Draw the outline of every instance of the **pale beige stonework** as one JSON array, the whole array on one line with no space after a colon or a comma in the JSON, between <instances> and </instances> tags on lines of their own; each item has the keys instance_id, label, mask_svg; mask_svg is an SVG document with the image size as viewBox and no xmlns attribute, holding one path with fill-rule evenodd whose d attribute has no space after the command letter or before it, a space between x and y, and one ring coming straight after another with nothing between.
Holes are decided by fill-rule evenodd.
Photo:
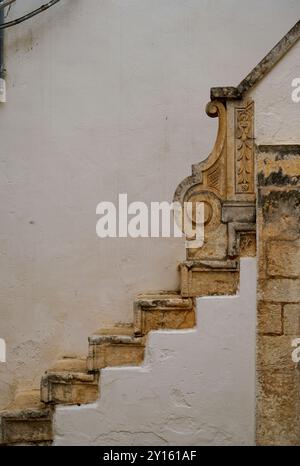
<instances>
[{"instance_id":1,"label":"pale beige stonework","mask_svg":"<svg viewBox=\"0 0 300 466\"><path fill-rule=\"evenodd\" d=\"M276 336L272 335L260 335L258 341L257 355L258 369L261 370L265 370L266 369L274 371L282 370L285 371L295 371L295 364L292 360L291 353L292 353L291 338L289 335L280 335Z\"/></svg>"},{"instance_id":2,"label":"pale beige stonework","mask_svg":"<svg viewBox=\"0 0 300 466\"><path fill-rule=\"evenodd\" d=\"M258 149L258 236L259 248L258 313L257 362L257 443L261 445L300 445L300 374L298 366L292 359L292 339L300 336L300 263L299 259L300 219L299 201L300 197L299 181L300 167L300 146L298 146L298 157L295 159L296 145L293 149L282 146ZM292 151L293 155L288 154Z\"/></svg>"},{"instance_id":3,"label":"pale beige stonework","mask_svg":"<svg viewBox=\"0 0 300 466\"><path fill-rule=\"evenodd\" d=\"M283 316L284 334L286 335L290 335L295 337L299 337L300 335L300 303L296 303L298 304L285 304L284 307Z\"/></svg>"},{"instance_id":4,"label":"pale beige stonework","mask_svg":"<svg viewBox=\"0 0 300 466\"><path fill-rule=\"evenodd\" d=\"M43 377L41 381L41 399L44 403L63 404L81 404L94 402L98 398L99 392L99 378L98 374L76 373L58 373L51 373Z\"/></svg>"},{"instance_id":5,"label":"pale beige stonework","mask_svg":"<svg viewBox=\"0 0 300 466\"><path fill-rule=\"evenodd\" d=\"M13 445L17 444L22 445L32 445L30 444L46 445L51 444L53 437L53 428L52 409L47 407L40 401L40 390L28 390L17 394L14 402L6 410L1 412L0 421L0 445Z\"/></svg>"},{"instance_id":6,"label":"pale beige stonework","mask_svg":"<svg viewBox=\"0 0 300 466\"><path fill-rule=\"evenodd\" d=\"M181 292L182 296L192 296L194 297L199 296L222 295L232 295L237 293L239 282L239 273L238 269L234 268L230 270L223 269L219 270L214 269L210 270L206 270L196 263L192 267L188 267L184 264L181 265Z\"/></svg>"}]
</instances>

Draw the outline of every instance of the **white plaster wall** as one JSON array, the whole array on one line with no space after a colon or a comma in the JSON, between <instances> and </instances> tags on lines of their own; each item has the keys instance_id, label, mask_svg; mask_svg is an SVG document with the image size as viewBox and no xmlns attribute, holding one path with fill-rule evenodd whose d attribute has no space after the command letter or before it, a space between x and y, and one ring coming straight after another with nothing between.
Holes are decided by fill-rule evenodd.
<instances>
[{"instance_id":1,"label":"white plaster wall","mask_svg":"<svg viewBox=\"0 0 300 466\"><path fill-rule=\"evenodd\" d=\"M298 88L300 85L300 41L298 41L292 49L281 60L271 72L249 93L255 102L255 135L257 144L300 144L300 132L299 128L300 116L300 102L294 102L292 98L292 94L295 89L292 85L293 79L299 78ZM297 94L300 95L300 90Z\"/></svg>"},{"instance_id":2,"label":"white plaster wall","mask_svg":"<svg viewBox=\"0 0 300 466\"><path fill-rule=\"evenodd\" d=\"M0 364L0 408L12 399L15 389L28 386L38 386L41 374L55 359L69 352L86 353L88 335L104 323L132 320L132 299L138 292L159 289L175 289L177 285L176 263L185 255L181 240L143 239L98 240L95 233L97 202L104 200L116 201L119 193L127 192L130 200L171 200L177 184L190 173L190 165L206 157L214 143L217 122L208 118L203 111L212 85L237 84L292 25L300 12L299 0L252 0L251 6L244 0L64 0L59 5L32 20L7 31L6 53L8 102L0 107L0 204L1 208L0 253L1 308L0 335L7 342L7 364ZM18 0L11 10L15 16L24 11L25 3ZM40 0L27 0L27 6L40 4Z\"/></svg>"},{"instance_id":3,"label":"white plaster wall","mask_svg":"<svg viewBox=\"0 0 300 466\"><path fill-rule=\"evenodd\" d=\"M241 259L241 273L240 294L232 297L206 297L197 299L197 326L194 330L182 331L159 331L150 333L145 361L142 367L107 368L101 371L101 397L97 403L78 407L58 407L55 416L55 445L226 445L254 445L255 379L255 332L256 310L256 260L252 258Z\"/></svg>"}]
</instances>

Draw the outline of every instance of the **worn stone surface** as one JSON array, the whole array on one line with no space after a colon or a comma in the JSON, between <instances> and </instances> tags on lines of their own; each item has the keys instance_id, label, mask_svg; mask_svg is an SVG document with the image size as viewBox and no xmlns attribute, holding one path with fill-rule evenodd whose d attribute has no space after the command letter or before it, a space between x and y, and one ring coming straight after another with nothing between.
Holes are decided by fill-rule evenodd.
<instances>
[{"instance_id":1,"label":"worn stone surface","mask_svg":"<svg viewBox=\"0 0 300 466\"><path fill-rule=\"evenodd\" d=\"M138 367L122 367L106 368L101 371L101 398L94 404L89 406L71 407L65 406L57 407L55 417L55 445L96 445L115 446L120 445L135 446L139 445L169 447L187 445L192 448L196 445L253 445L255 440L254 426L255 404L254 384L255 376L255 353L254 349L256 302L256 260L252 258L241 258L241 287L239 295L224 298L216 297L204 297L197 300L197 326L189 330L175 330L151 332L148 336L146 356L144 364Z\"/></svg>"},{"instance_id":2,"label":"worn stone surface","mask_svg":"<svg viewBox=\"0 0 300 466\"><path fill-rule=\"evenodd\" d=\"M215 147L206 161L193 166L192 175L181 183L176 192L178 199L205 203L206 217L205 221L206 233L203 248L189 248L187 254L190 264L185 263L181 268L182 276L182 295L188 298L195 296L232 294L237 292L239 271L237 266L228 265L231 259L237 259L241 254L254 255L254 241L248 241L255 231L254 220L245 221L230 212L231 219L224 220L224 204L233 202L240 208L255 201L254 162L254 103L250 98L243 98L243 93L256 84L293 44L299 37L299 22L293 29L244 80L237 88L224 88L211 94L214 99L218 94L220 100L209 103L207 110L208 116L219 117L219 128ZM299 412L295 384L290 392L291 400L284 397L278 403L272 399L272 394L279 395L270 389L270 374L296 374L292 381L297 382L297 373L289 357L288 349L289 337L297 326L297 312L295 301L299 301L296 239L299 238L299 174L294 171L299 166L296 159L290 160L285 156L278 165L276 157L263 168L259 165L258 183L261 188L258 203L261 215L259 228L261 241L259 268L259 297L265 301L259 315L258 366L262 378L259 382L262 392L258 423L259 443L284 442L295 444L294 432L291 426ZM42 380L42 399L48 403L83 403L96 399L96 383L97 376L84 372L85 360L78 365L68 360L68 367L59 360ZM153 329L164 328L187 328L194 317L193 306L186 305L187 301L178 297L160 297L156 300L141 299L137 304L134 328L135 334L144 334ZM118 337L98 337L94 354L100 367L107 364L116 365L120 357L125 364L139 356L135 354L137 346L135 339L130 340L118 333ZM275 407L274 417L277 424L272 433L272 420L265 435L270 416L268 401ZM182 395L172 392L173 397L182 405ZM166 349L161 355L162 360L168 360ZM282 381L278 380L279 391L283 389ZM207 260L207 264L199 263L200 259ZM210 261L220 263L214 267ZM278 248L278 257L273 255Z\"/></svg>"},{"instance_id":3,"label":"worn stone surface","mask_svg":"<svg viewBox=\"0 0 300 466\"><path fill-rule=\"evenodd\" d=\"M38 389L33 389L29 390L25 390L17 391L15 395L15 398L13 402L7 406L6 410L12 410L14 411L18 409L35 408L44 408L45 406L41 401L40 394L40 390Z\"/></svg>"},{"instance_id":4,"label":"worn stone surface","mask_svg":"<svg viewBox=\"0 0 300 466\"><path fill-rule=\"evenodd\" d=\"M256 254L256 228L255 223L242 223L230 222L228 225L228 257L245 256L250 256L254 257Z\"/></svg>"},{"instance_id":5,"label":"worn stone surface","mask_svg":"<svg viewBox=\"0 0 300 466\"><path fill-rule=\"evenodd\" d=\"M298 304L285 304L284 307L283 316L284 334L286 335L290 335L296 337L300 337L300 303L296 303Z\"/></svg>"},{"instance_id":6,"label":"worn stone surface","mask_svg":"<svg viewBox=\"0 0 300 466\"><path fill-rule=\"evenodd\" d=\"M195 315L193 310L182 310L174 309L162 310L162 309L157 311L151 310L146 311L142 312L142 323L140 328L138 324L136 328L137 333L145 334L153 330L164 329L182 329L193 328L195 324Z\"/></svg>"},{"instance_id":7,"label":"worn stone surface","mask_svg":"<svg viewBox=\"0 0 300 466\"><path fill-rule=\"evenodd\" d=\"M239 281L239 272L238 265L235 261L227 262L222 262L212 261L208 263L202 262L185 263L181 264L181 292L182 296L199 296L222 295L231 295L237 293Z\"/></svg>"},{"instance_id":8,"label":"worn stone surface","mask_svg":"<svg viewBox=\"0 0 300 466\"><path fill-rule=\"evenodd\" d=\"M218 132L214 148L205 161L192 165L192 175L183 180L178 186L173 199L182 204L186 202L200 202L204 203L206 210L204 225L204 238L202 246L193 248L191 243L186 251L187 259L195 261L213 259L218 261L240 256L244 251L246 255L253 255L254 244L251 240L251 248L247 247L244 240L242 251L240 245L241 235L251 232L255 234L255 201L254 178L254 103L250 98L236 102L227 102L226 107L222 101L215 100L209 103L206 110L208 115L213 118L218 117L219 121ZM191 292L191 296L197 296L196 289ZM223 280L212 275L212 279ZM208 294L215 294L209 289ZM194 227L196 221L193 217ZM229 293L234 292L229 288ZM203 295L202 289L199 295ZM228 276L228 281L232 280Z\"/></svg>"},{"instance_id":9,"label":"worn stone surface","mask_svg":"<svg viewBox=\"0 0 300 466\"><path fill-rule=\"evenodd\" d=\"M237 293L239 280L239 276L238 272L229 272L227 271L223 272L211 271L213 272L195 271L190 271L189 274L193 276L189 278L189 282L186 287L184 281L182 284L182 292L183 296L195 296L228 295L232 295Z\"/></svg>"},{"instance_id":10,"label":"worn stone surface","mask_svg":"<svg viewBox=\"0 0 300 466\"><path fill-rule=\"evenodd\" d=\"M272 276L291 277L295 278L299 277L300 251L300 241L294 241L276 240L274 241L270 241L267 246L268 252L267 251L268 256L267 271L268 275Z\"/></svg>"},{"instance_id":11,"label":"worn stone surface","mask_svg":"<svg viewBox=\"0 0 300 466\"><path fill-rule=\"evenodd\" d=\"M237 87L215 87L211 88L211 99L241 99L246 92L264 78L264 77L290 49L297 42L300 37L300 20L293 27L254 68L241 82Z\"/></svg>"},{"instance_id":12,"label":"worn stone surface","mask_svg":"<svg viewBox=\"0 0 300 466\"><path fill-rule=\"evenodd\" d=\"M51 443L53 439L52 414L52 410L48 408L41 402L39 390L25 390L17 393L14 402L9 405L6 410L0 412L0 445L14 445L35 444L42 445Z\"/></svg>"},{"instance_id":13,"label":"worn stone surface","mask_svg":"<svg viewBox=\"0 0 300 466\"><path fill-rule=\"evenodd\" d=\"M258 369L266 369L284 373L295 370L295 364L292 360L292 351L291 340L290 336L286 335L275 336L271 335L259 335L257 343L257 365Z\"/></svg>"},{"instance_id":14,"label":"worn stone surface","mask_svg":"<svg viewBox=\"0 0 300 466\"><path fill-rule=\"evenodd\" d=\"M299 403L300 383L299 370L293 370L280 372L273 368L270 370L257 370L257 422L256 439L258 445L271 445L275 446L284 445L299 445L300 431Z\"/></svg>"},{"instance_id":15,"label":"worn stone surface","mask_svg":"<svg viewBox=\"0 0 300 466\"><path fill-rule=\"evenodd\" d=\"M41 378L41 398L44 403L60 404L75 404L92 403L99 397L99 378L97 374L77 373L58 373L50 373Z\"/></svg>"},{"instance_id":16,"label":"worn stone surface","mask_svg":"<svg viewBox=\"0 0 300 466\"><path fill-rule=\"evenodd\" d=\"M84 373L86 370L86 358L82 358L80 359L75 357L73 358L67 357L57 361L51 366L49 368L46 373L55 372L77 372Z\"/></svg>"},{"instance_id":17,"label":"worn stone surface","mask_svg":"<svg viewBox=\"0 0 300 466\"><path fill-rule=\"evenodd\" d=\"M159 295L141 295L136 301L134 307L134 330L137 335L146 335L150 330L167 329L182 329L193 328L195 325L195 314L194 303L191 298L184 298L175 293L171 294L164 293Z\"/></svg>"},{"instance_id":18,"label":"worn stone surface","mask_svg":"<svg viewBox=\"0 0 300 466\"><path fill-rule=\"evenodd\" d=\"M128 323L119 323L113 326L109 327L101 327L95 331L93 335L98 335L102 336L106 335L111 336L111 335L118 336L116 335L125 336L132 336L134 332L133 326L132 322Z\"/></svg>"},{"instance_id":19,"label":"worn stone surface","mask_svg":"<svg viewBox=\"0 0 300 466\"><path fill-rule=\"evenodd\" d=\"M0 440L0 444L6 444L10 445L15 444L42 444L45 442L51 442L53 439L52 415L48 410L40 411L41 410L31 411L27 410L22 412L18 412L14 414L10 414L7 416L1 414L1 424L0 433L2 433L2 437Z\"/></svg>"},{"instance_id":20,"label":"worn stone surface","mask_svg":"<svg viewBox=\"0 0 300 466\"><path fill-rule=\"evenodd\" d=\"M89 338L89 347L88 370L98 370L102 368L110 366L133 365L133 366L141 364L144 358L145 342L145 338L137 338L133 336L117 336L113 335L107 336L96 335Z\"/></svg>"},{"instance_id":21,"label":"worn stone surface","mask_svg":"<svg viewBox=\"0 0 300 466\"><path fill-rule=\"evenodd\" d=\"M257 310L258 314L257 315L257 325L259 334L273 334L280 335L283 333L282 308L281 304L277 304L265 302L259 302Z\"/></svg>"},{"instance_id":22,"label":"worn stone surface","mask_svg":"<svg viewBox=\"0 0 300 466\"><path fill-rule=\"evenodd\" d=\"M300 301L300 279L276 278L271 278L269 279L264 279L260 284L260 299L267 300L265 301L284 302L291 303Z\"/></svg>"}]
</instances>

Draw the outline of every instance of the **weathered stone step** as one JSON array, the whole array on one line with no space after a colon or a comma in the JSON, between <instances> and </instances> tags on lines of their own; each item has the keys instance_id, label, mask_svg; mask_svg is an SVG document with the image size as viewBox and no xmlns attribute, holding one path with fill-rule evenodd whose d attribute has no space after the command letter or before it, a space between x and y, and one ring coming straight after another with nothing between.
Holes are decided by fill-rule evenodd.
<instances>
[{"instance_id":1,"label":"weathered stone step","mask_svg":"<svg viewBox=\"0 0 300 466\"><path fill-rule=\"evenodd\" d=\"M181 329L194 328L196 321L194 303L193 299L182 297L179 293L173 292L160 292L158 293L151 293L138 295L134 303L134 331L135 335L146 335L150 330L173 329Z\"/></svg>"},{"instance_id":2,"label":"weathered stone step","mask_svg":"<svg viewBox=\"0 0 300 466\"><path fill-rule=\"evenodd\" d=\"M97 400L99 393L99 374L95 373L91 374L87 373L86 363L86 359L77 359L67 358L61 360L54 364L54 366L48 370L41 380L41 399L44 403L61 404L76 404L91 403Z\"/></svg>"},{"instance_id":3,"label":"weathered stone step","mask_svg":"<svg viewBox=\"0 0 300 466\"><path fill-rule=\"evenodd\" d=\"M144 356L145 341L144 338L135 337L133 333L133 326L124 328L126 328L125 334L121 334L117 332L123 327L114 327L110 329L105 329L104 333L99 333L92 335L89 339L89 355L87 360L88 370L91 371L98 370L109 366L132 365L136 366L142 363Z\"/></svg>"},{"instance_id":4,"label":"weathered stone step","mask_svg":"<svg viewBox=\"0 0 300 466\"><path fill-rule=\"evenodd\" d=\"M40 397L40 390L29 390L18 393L13 403L5 410L0 413L0 445L50 445L53 439L52 418L52 409L41 402Z\"/></svg>"}]
</instances>

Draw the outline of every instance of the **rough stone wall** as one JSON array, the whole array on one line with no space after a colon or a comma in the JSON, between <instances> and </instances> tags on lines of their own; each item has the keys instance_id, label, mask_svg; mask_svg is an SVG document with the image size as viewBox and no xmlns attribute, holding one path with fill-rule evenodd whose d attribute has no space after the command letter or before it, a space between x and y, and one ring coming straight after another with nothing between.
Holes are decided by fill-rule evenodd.
<instances>
[{"instance_id":1,"label":"rough stone wall","mask_svg":"<svg viewBox=\"0 0 300 466\"><path fill-rule=\"evenodd\" d=\"M299 390L300 375L299 368L292 360L292 340L300 336L300 168L300 146L260 146L258 153L258 209L257 214L258 236L258 325L257 348L257 443L264 445L296 445L300 443L300 401Z\"/></svg>"}]
</instances>

